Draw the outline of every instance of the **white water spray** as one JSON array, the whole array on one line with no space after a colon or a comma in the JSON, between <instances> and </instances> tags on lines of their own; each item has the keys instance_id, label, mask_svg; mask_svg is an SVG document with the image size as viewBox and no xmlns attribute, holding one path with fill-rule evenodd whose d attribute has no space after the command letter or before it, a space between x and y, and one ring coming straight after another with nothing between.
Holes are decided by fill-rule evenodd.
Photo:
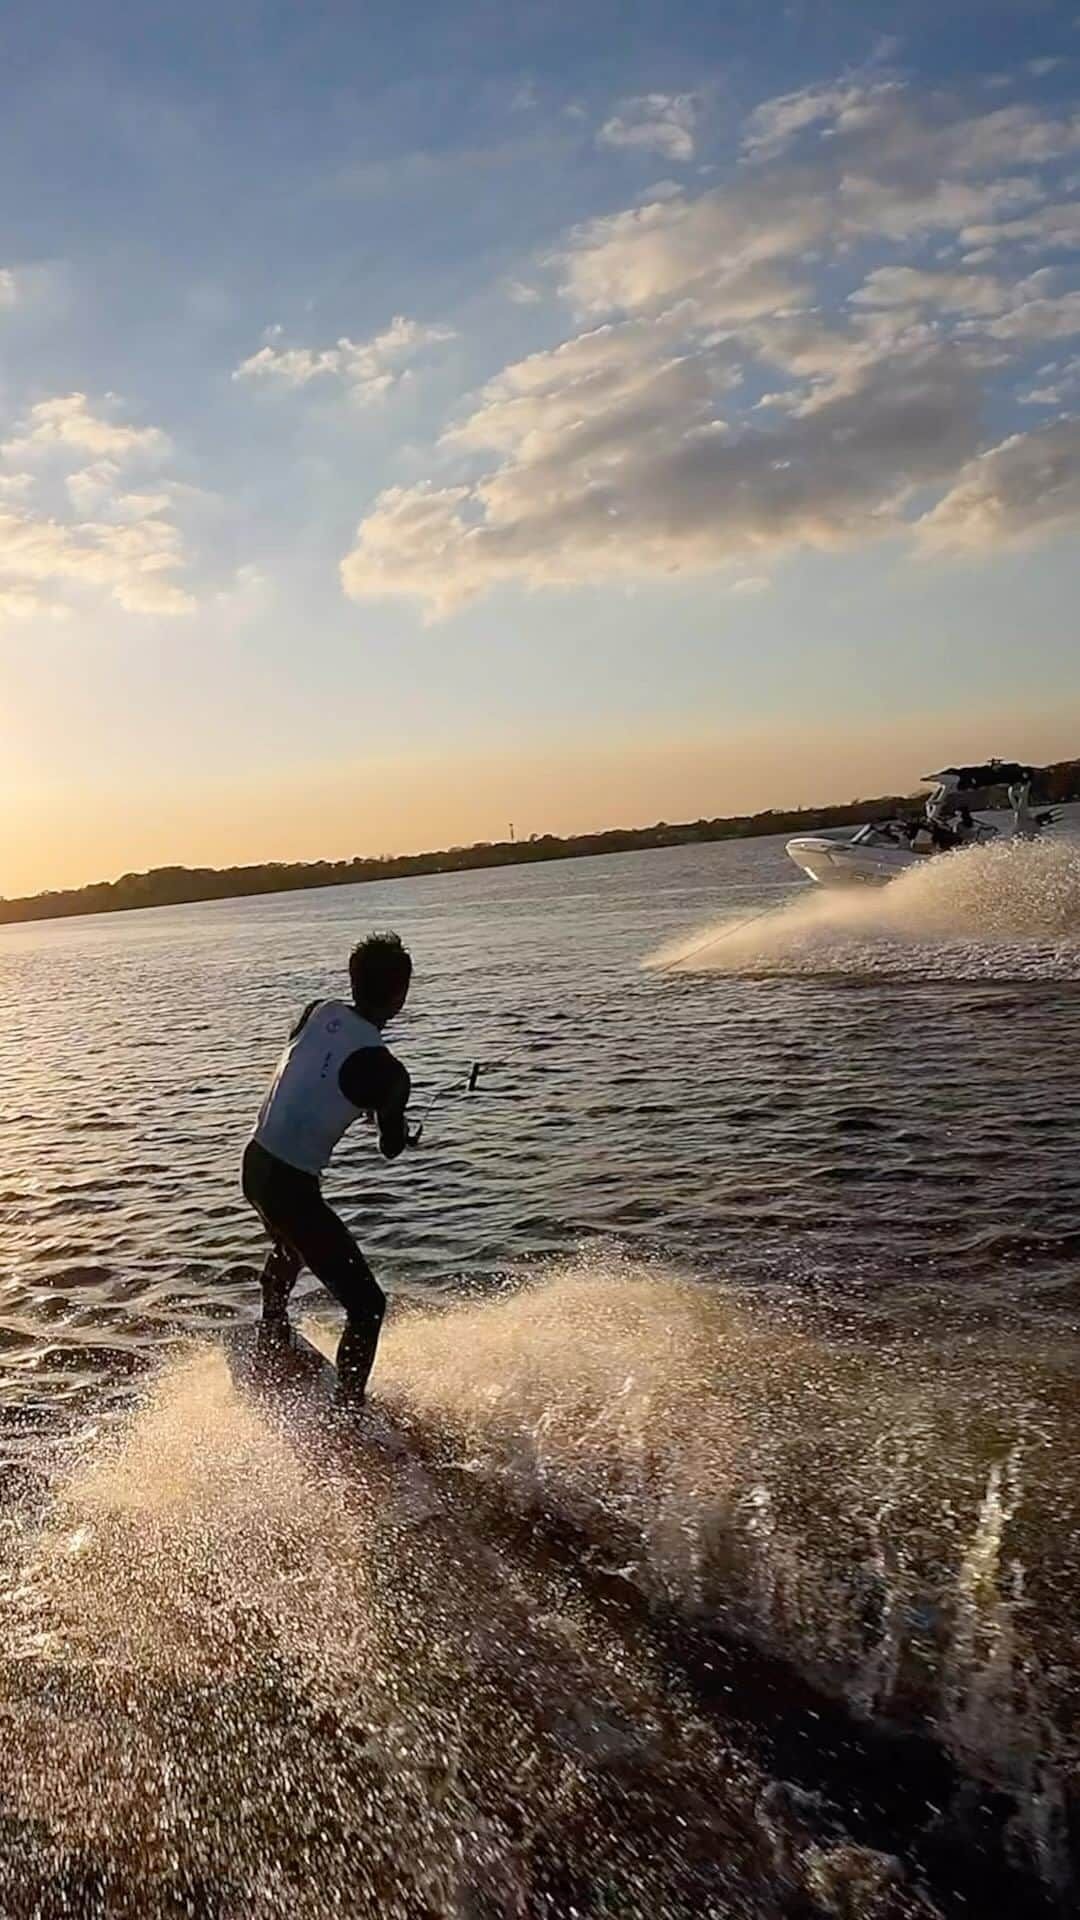
<instances>
[{"instance_id":1,"label":"white water spray","mask_svg":"<svg viewBox=\"0 0 1080 1920\"><path fill-rule=\"evenodd\" d=\"M646 961L652 969L671 972L842 971L938 972L957 978L1080 978L1080 848L1072 842L1006 842L935 857L883 886L804 890L778 908L729 917L667 945Z\"/></svg>"}]
</instances>

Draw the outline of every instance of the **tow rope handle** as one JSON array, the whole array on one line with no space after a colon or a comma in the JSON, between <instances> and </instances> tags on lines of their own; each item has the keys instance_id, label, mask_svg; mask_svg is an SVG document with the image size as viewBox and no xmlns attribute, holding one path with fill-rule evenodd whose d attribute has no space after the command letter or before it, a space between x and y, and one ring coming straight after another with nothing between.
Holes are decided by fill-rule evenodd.
<instances>
[{"instance_id":1,"label":"tow rope handle","mask_svg":"<svg viewBox=\"0 0 1080 1920\"><path fill-rule=\"evenodd\" d=\"M452 1095L468 1095L477 1091L482 1075L503 1065L503 1061L486 1061L478 1060L473 1062L464 1079L458 1077L437 1089L424 1109L417 1124L410 1133L406 1122L406 1139L409 1146L414 1147L420 1144L426 1123L436 1104L441 1100Z\"/></svg>"}]
</instances>

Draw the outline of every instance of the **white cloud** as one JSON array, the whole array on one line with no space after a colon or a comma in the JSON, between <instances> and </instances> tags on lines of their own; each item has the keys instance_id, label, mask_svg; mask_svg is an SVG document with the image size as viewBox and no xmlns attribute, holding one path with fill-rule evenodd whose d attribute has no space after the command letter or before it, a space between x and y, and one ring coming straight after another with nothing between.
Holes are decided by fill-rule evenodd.
<instances>
[{"instance_id":1,"label":"white cloud","mask_svg":"<svg viewBox=\"0 0 1080 1920\"><path fill-rule=\"evenodd\" d=\"M430 347L450 341L456 336L451 328L426 324L397 315L385 331L359 343L343 336L333 347L323 349L263 347L234 370L233 379L263 381L297 391L318 378L331 377L341 381L352 398L366 405L397 385L409 363Z\"/></svg>"},{"instance_id":2,"label":"white cloud","mask_svg":"<svg viewBox=\"0 0 1080 1920\"><path fill-rule=\"evenodd\" d=\"M898 240L922 231L968 226L1016 213L1042 196L1029 171L1080 148L1080 114L1048 115L1022 103L974 115L946 93L920 97L899 82L848 83L791 94L763 104L751 117L747 150L760 162L785 161L749 172L743 212L755 211L772 225L776 209L787 201L785 226L802 225L808 245L865 235L884 235ZM793 159L788 152L808 129L816 130L810 155Z\"/></svg>"},{"instance_id":3,"label":"white cloud","mask_svg":"<svg viewBox=\"0 0 1080 1920\"><path fill-rule=\"evenodd\" d=\"M966 226L960 236L963 245L975 248L997 248L1009 242L1017 242L1032 249L1068 249L1080 247L1080 199L1068 202L1044 206L1019 218L1002 221L991 225Z\"/></svg>"},{"instance_id":4,"label":"white cloud","mask_svg":"<svg viewBox=\"0 0 1080 1920\"><path fill-rule=\"evenodd\" d=\"M798 287L786 262L814 240L800 209L789 223L781 207L770 207L767 221L756 222L738 187L729 194L719 188L697 198L637 207L578 229L564 261L566 295L583 311L595 314L654 309L688 295L712 298L718 318L771 310L798 299Z\"/></svg>"},{"instance_id":5,"label":"white cloud","mask_svg":"<svg viewBox=\"0 0 1080 1920\"><path fill-rule=\"evenodd\" d=\"M674 162L688 162L693 158L695 143L694 137L698 116L698 103L692 94L671 95L654 93L622 101L617 112L603 124L597 135L597 145L657 153Z\"/></svg>"},{"instance_id":6,"label":"white cloud","mask_svg":"<svg viewBox=\"0 0 1080 1920\"><path fill-rule=\"evenodd\" d=\"M1028 544L1048 536L1080 528L1080 420L1071 419L1011 437L969 462L941 501L918 522L917 532L925 549L938 552L978 552Z\"/></svg>"},{"instance_id":7,"label":"white cloud","mask_svg":"<svg viewBox=\"0 0 1080 1920\"><path fill-rule=\"evenodd\" d=\"M867 111L870 104L899 92L899 83L884 80L869 87L862 83L844 82L824 87L803 89L762 102L750 115L742 147L748 154L762 158L773 158L809 128L850 124L851 118Z\"/></svg>"},{"instance_id":8,"label":"white cloud","mask_svg":"<svg viewBox=\"0 0 1080 1920\"><path fill-rule=\"evenodd\" d=\"M170 512L173 502L171 489L155 492L117 491L122 471L115 462L101 461L67 476L65 484L72 505L81 516L90 517L100 514L109 519L128 521L155 517Z\"/></svg>"},{"instance_id":9,"label":"white cloud","mask_svg":"<svg viewBox=\"0 0 1080 1920\"><path fill-rule=\"evenodd\" d=\"M518 280L513 280L508 283L506 290L507 296L514 304L524 306L542 303L543 296L538 288Z\"/></svg>"},{"instance_id":10,"label":"white cloud","mask_svg":"<svg viewBox=\"0 0 1080 1920\"><path fill-rule=\"evenodd\" d=\"M889 100L890 137L873 138L865 128L830 142L812 166L788 163L753 168L697 197L633 208L578 228L564 261L568 294L583 310L596 313L647 308L690 294L699 297L706 286L738 285L748 273L787 273L812 250L836 250L855 240L900 242L937 231L947 232L1027 209L1039 191L1027 180L951 176L942 170L943 150L958 143L930 137L917 108ZM971 170L979 141L962 144Z\"/></svg>"},{"instance_id":11,"label":"white cloud","mask_svg":"<svg viewBox=\"0 0 1080 1920\"><path fill-rule=\"evenodd\" d=\"M31 588L0 586L0 623L40 618L58 620L70 617L71 609L64 604L50 599Z\"/></svg>"},{"instance_id":12,"label":"white cloud","mask_svg":"<svg viewBox=\"0 0 1080 1920\"><path fill-rule=\"evenodd\" d=\"M916 512L921 546L956 544L976 512L971 501L1002 493L1019 455L982 452L986 383L1008 380L1028 343L1072 330L1075 298L1041 271L1027 276L926 265L927 241L948 262L960 236L1007 234L1025 248L1064 230L1060 185L1046 184L1044 172L1080 142L1080 116L1042 115L1022 104L976 114L942 91L924 98L890 81L837 85L767 103L752 117L746 162L722 185L621 210L573 231L560 258L564 298L592 323L562 343L506 366L441 438L430 482L385 489L361 521L341 574L348 595L411 595L435 618L506 582L535 590L718 570L737 595L756 591L768 556L800 547L832 548L889 535L910 541ZM1029 536L1057 525L1041 483ZM856 285L833 317L838 272ZM1027 374L1034 391L1057 390L1055 378Z\"/></svg>"},{"instance_id":13,"label":"white cloud","mask_svg":"<svg viewBox=\"0 0 1080 1920\"><path fill-rule=\"evenodd\" d=\"M1027 65L1027 71L1035 77L1044 77L1057 70L1065 63L1061 56L1044 56L1028 60Z\"/></svg>"},{"instance_id":14,"label":"white cloud","mask_svg":"<svg viewBox=\"0 0 1080 1920\"><path fill-rule=\"evenodd\" d=\"M13 271L7 268L0 268L0 309L13 307L17 303L18 295L16 277Z\"/></svg>"},{"instance_id":15,"label":"white cloud","mask_svg":"<svg viewBox=\"0 0 1080 1920\"><path fill-rule=\"evenodd\" d=\"M272 596L272 582L258 566L246 563L238 566L230 582L214 594L212 604L231 626L241 626L266 613Z\"/></svg>"},{"instance_id":16,"label":"white cloud","mask_svg":"<svg viewBox=\"0 0 1080 1920\"><path fill-rule=\"evenodd\" d=\"M759 575L749 575L735 580L729 590L734 594L747 597L756 596L769 590L771 586L771 581L767 576Z\"/></svg>"},{"instance_id":17,"label":"white cloud","mask_svg":"<svg viewBox=\"0 0 1080 1920\"><path fill-rule=\"evenodd\" d=\"M772 159L796 143L801 135L813 127L818 137L817 158L823 151L821 135L851 151L860 151L886 176L890 169L906 170L917 160L942 174L983 174L1001 169L1037 165L1080 148L1080 115L1067 113L1056 118L1026 104L1014 104L976 115L964 111L955 99L943 93L919 99L903 82L887 80L873 83L850 82L788 94L761 104L750 117L745 149L758 158Z\"/></svg>"},{"instance_id":18,"label":"white cloud","mask_svg":"<svg viewBox=\"0 0 1080 1920\"><path fill-rule=\"evenodd\" d=\"M73 526L27 513L0 513L0 592L20 590L28 583L65 587L85 585L106 590L126 611L176 614L194 610L194 601L170 576L184 564L182 540L176 527L160 519L147 519L129 527L90 522Z\"/></svg>"},{"instance_id":19,"label":"white cloud","mask_svg":"<svg viewBox=\"0 0 1080 1920\"><path fill-rule=\"evenodd\" d=\"M133 457L162 458L170 452L171 444L167 435L155 427L132 427L92 414L85 393L74 392L39 402L33 406L13 438L3 444L0 450L8 458L25 458L41 452L58 450L121 460Z\"/></svg>"},{"instance_id":20,"label":"white cloud","mask_svg":"<svg viewBox=\"0 0 1080 1920\"><path fill-rule=\"evenodd\" d=\"M937 233L962 236L965 245L994 244L996 237L1055 235L1059 245L1076 230L1076 208L1049 209L1035 206L1043 193L1034 169L1080 143L1080 117L1045 117L1022 105L974 116L943 96L922 100L893 82L870 86L843 86L766 103L752 119L759 163L698 196L634 207L578 228L564 257L565 292L583 312L597 314L654 310L679 299L716 298L718 321L749 310L741 297L726 301L725 290L762 289L761 311L799 299L791 278L814 255L838 255L855 243L900 245ZM792 159L783 151L795 123L804 126L823 121L830 138L818 141L810 159ZM987 280L967 289L953 285L980 301L994 296ZM912 275L917 269L880 269L869 285L880 290L891 272Z\"/></svg>"},{"instance_id":21,"label":"white cloud","mask_svg":"<svg viewBox=\"0 0 1080 1920\"><path fill-rule=\"evenodd\" d=\"M1069 337L1080 332L1080 292L1051 293L1054 276L1044 271L1010 287L994 276L919 270L901 267L876 269L851 299L854 304L880 309L930 306L943 312L972 316L961 331L970 336L978 331L995 340L1022 343Z\"/></svg>"},{"instance_id":22,"label":"white cloud","mask_svg":"<svg viewBox=\"0 0 1080 1920\"><path fill-rule=\"evenodd\" d=\"M172 503L170 493L126 492L117 496L112 504L112 515L120 521L132 522L153 519L169 511Z\"/></svg>"},{"instance_id":23,"label":"white cloud","mask_svg":"<svg viewBox=\"0 0 1080 1920\"><path fill-rule=\"evenodd\" d=\"M171 448L167 435L154 427L136 427L93 413L84 393L74 393L45 399L32 406L13 437L1 448L5 458L55 455L66 461L92 459L64 476L64 486L76 518L63 520L34 503L36 487L48 495L50 468L0 475L0 611L22 619L49 612L61 618L72 609L72 595L87 589L107 592L119 606L130 612L173 614L190 612L196 603L177 578L188 562L182 534L172 518L173 490L168 482L152 491L124 489L125 470L135 461L160 461Z\"/></svg>"},{"instance_id":24,"label":"white cloud","mask_svg":"<svg viewBox=\"0 0 1080 1920\"><path fill-rule=\"evenodd\" d=\"M1021 404L1059 409L1080 392L1080 356L1075 356L1062 363L1051 363L1039 369L1036 377L1044 383L1018 395Z\"/></svg>"},{"instance_id":25,"label":"white cloud","mask_svg":"<svg viewBox=\"0 0 1080 1920\"><path fill-rule=\"evenodd\" d=\"M113 493L120 476L120 468L115 461L103 460L69 474L64 482L74 509L82 515L93 515Z\"/></svg>"},{"instance_id":26,"label":"white cloud","mask_svg":"<svg viewBox=\"0 0 1080 1920\"><path fill-rule=\"evenodd\" d=\"M967 314L998 314L1009 302L1008 290L993 276L920 270L908 267L885 267L872 271L861 288L850 296L852 304L879 309L931 306L947 312Z\"/></svg>"},{"instance_id":27,"label":"white cloud","mask_svg":"<svg viewBox=\"0 0 1080 1920\"><path fill-rule=\"evenodd\" d=\"M438 617L502 581L515 580L536 588L715 569L763 552L799 545L831 547L893 529L911 488L952 474L975 447L974 393L962 359L935 343L899 353L893 343L811 410L787 414L776 427L731 427L718 412L725 368L715 349L666 354L648 323L631 322L586 336L506 370L453 439L473 451L491 447L503 458L476 484L393 488L378 498L342 568L343 584L350 595L415 595Z\"/></svg>"},{"instance_id":28,"label":"white cloud","mask_svg":"<svg viewBox=\"0 0 1080 1920\"><path fill-rule=\"evenodd\" d=\"M998 340L1025 343L1070 338L1080 333L1080 291L1072 291L1062 295L1038 297L1023 300L1011 311L1003 315L985 328L987 334Z\"/></svg>"}]
</instances>

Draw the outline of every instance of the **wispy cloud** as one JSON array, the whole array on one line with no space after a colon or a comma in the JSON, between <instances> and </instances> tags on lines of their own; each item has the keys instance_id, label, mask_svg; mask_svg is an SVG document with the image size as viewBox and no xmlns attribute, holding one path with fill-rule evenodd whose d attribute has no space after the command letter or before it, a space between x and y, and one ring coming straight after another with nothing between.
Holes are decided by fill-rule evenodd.
<instances>
[{"instance_id":1,"label":"wispy cloud","mask_svg":"<svg viewBox=\"0 0 1080 1920\"><path fill-rule=\"evenodd\" d=\"M688 162L693 158L695 147L695 130L699 115L698 101L692 94L671 95L654 93L626 100L602 126L596 136L598 145L656 153L674 162Z\"/></svg>"},{"instance_id":2,"label":"wispy cloud","mask_svg":"<svg viewBox=\"0 0 1080 1920\"><path fill-rule=\"evenodd\" d=\"M26 586L0 586L0 626L7 621L18 621L42 618L57 620L69 618L72 608Z\"/></svg>"},{"instance_id":3,"label":"wispy cloud","mask_svg":"<svg viewBox=\"0 0 1080 1920\"><path fill-rule=\"evenodd\" d=\"M113 496L122 471L115 460L101 460L67 475L65 481L66 490L76 512L85 516L92 516Z\"/></svg>"},{"instance_id":4,"label":"wispy cloud","mask_svg":"<svg viewBox=\"0 0 1080 1920\"><path fill-rule=\"evenodd\" d=\"M929 309L965 317L960 332L969 338L982 333L987 339L1033 343L1044 340L1065 339L1080 333L1080 290L1057 292L1057 274L1045 269L1010 285L994 275L885 267L872 272L864 285L850 296L852 304L879 309Z\"/></svg>"},{"instance_id":5,"label":"wispy cloud","mask_svg":"<svg viewBox=\"0 0 1080 1920\"><path fill-rule=\"evenodd\" d=\"M1018 398L1022 405L1054 409L1061 408L1080 396L1080 354L1059 362L1052 362L1039 368L1035 378L1039 383L1019 393Z\"/></svg>"},{"instance_id":6,"label":"wispy cloud","mask_svg":"<svg viewBox=\"0 0 1080 1920\"><path fill-rule=\"evenodd\" d=\"M1029 544L1080 524L1080 420L1063 420L1027 433L1016 434L967 463L944 498L918 522L917 532L925 548L939 552L976 552Z\"/></svg>"},{"instance_id":7,"label":"wispy cloud","mask_svg":"<svg viewBox=\"0 0 1080 1920\"><path fill-rule=\"evenodd\" d=\"M884 310L911 307L933 307L945 312L968 314L999 314L1009 302L1009 290L995 276L900 267L884 267L873 270L864 284L850 296L851 304Z\"/></svg>"},{"instance_id":8,"label":"wispy cloud","mask_svg":"<svg viewBox=\"0 0 1080 1920\"><path fill-rule=\"evenodd\" d=\"M995 340L1029 344L1045 341L1070 339L1080 334L1080 289L1061 294L1019 299L1012 309L985 327L986 334Z\"/></svg>"},{"instance_id":9,"label":"wispy cloud","mask_svg":"<svg viewBox=\"0 0 1080 1920\"><path fill-rule=\"evenodd\" d=\"M887 96L895 90L896 82L883 82L871 88L852 82L840 82L827 87L805 88L764 102L750 114L743 140L743 149L747 154L773 158L806 130L828 124L835 126L843 125L869 101Z\"/></svg>"},{"instance_id":10,"label":"wispy cloud","mask_svg":"<svg viewBox=\"0 0 1080 1920\"><path fill-rule=\"evenodd\" d=\"M340 382L354 400L366 405L398 386L411 364L427 350L454 339L454 331L448 327L428 324L397 315L385 331L359 342L343 336L332 347L319 349L265 345L243 362L233 373L233 380L260 382L299 391L314 381L330 378Z\"/></svg>"},{"instance_id":11,"label":"wispy cloud","mask_svg":"<svg viewBox=\"0 0 1080 1920\"><path fill-rule=\"evenodd\" d=\"M1066 250L1080 247L1080 198L1072 201L1041 206L1017 218L1003 219L990 224L964 226L959 237L965 247L982 249L990 254L997 248L1017 243L1031 251L1045 249Z\"/></svg>"}]
</instances>

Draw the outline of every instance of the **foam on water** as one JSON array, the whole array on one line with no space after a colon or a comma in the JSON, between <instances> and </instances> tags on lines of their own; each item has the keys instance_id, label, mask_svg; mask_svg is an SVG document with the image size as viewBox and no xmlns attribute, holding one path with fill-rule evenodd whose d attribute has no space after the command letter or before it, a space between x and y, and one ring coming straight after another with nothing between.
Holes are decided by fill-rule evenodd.
<instances>
[{"instance_id":1,"label":"foam on water","mask_svg":"<svg viewBox=\"0 0 1080 1920\"><path fill-rule=\"evenodd\" d=\"M219 1353L205 1348L167 1368L127 1424L86 1440L80 1464L12 1519L3 1557L0 1645L8 1751L0 1829L0 1907L20 1888L56 1889L57 1914L294 1914L481 1915L787 1913L772 1855L783 1854L793 1911L859 1911L861 1915L929 1912L880 1862L805 1809L793 1826L755 1763L661 1673L647 1626L604 1609L596 1584L617 1574L660 1617L750 1637L873 1718L931 1728L969 1781L1008 1793L1015 1858L1047 1886L1063 1880L1063 1802L1076 1759L1078 1665L1070 1620L1078 1533L1071 1388L1004 1344L872 1351L748 1309L733 1292L609 1255L572 1263L525 1292L393 1320L379 1364L380 1397L437 1459L427 1506L376 1456L311 1447L235 1391ZM508 1534L499 1514L538 1517L563 1545L545 1554ZM761 1709L734 1694L736 1725Z\"/></svg>"},{"instance_id":2,"label":"foam on water","mask_svg":"<svg viewBox=\"0 0 1080 1920\"><path fill-rule=\"evenodd\" d=\"M9 1532L0 1600L0 1707L9 1728L0 1827L0 1911L41 1916L275 1916L388 1915L394 1920L606 1913L646 1918L751 1909L769 1840L754 1811L761 1779L658 1683L645 1656L600 1628L578 1589L507 1563L467 1523L407 1494L392 1465L354 1450L346 1470L329 1440L306 1451L285 1428L236 1394L219 1353L204 1351L169 1368L127 1426L92 1445L85 1462Z\"/></svg>"},{"instance_id":3,"label":"foam on water","mask_svg":"<svg viewBox=\"0 0 1080 1920\"><path fill-rule=\"evenodd\" d=\"M967 1634L993 1580L971 1575L972 1558L989 1567L987 1540L1015 1528L1032 1503L1051 1502L1042 1518L1058 1532L1080 1489L1048 1469L1069 1460L1063 1378L1030 1363L1013 1335L883 1344L829 1338L731 1290L607 1252L585 1255L534 1286L496 1301L408 1315L391 1324L380 1357L380 1391L404 1418L435 1424L478 1476L628 1548L639 1577L685 1611L720 1610L861 1690L868 1707L888 1708L903 1692L895 1652L871 1685L865 1635L868 1597L876 1587L872 1612L943 1605L963 1615ZM918 1549L900 1535L912 1507L921 1513ZM1000 1528L988 1529L987 1513L1000 1511Z\"/></svg>"},{"instance_id":4,"label":"foam on water","mask_svg":"<svg viewBox=\"0 0 1080 1920\"><path fill-rule=\"evenodd\" d=\"M1072 1462L1070 1389L1006 1339L879 1347L829 1342L723 1290L604 1256L577 1265L506 1301L408 1321L390 1330L381 1383L402 1414L432 1424L485 1487L496 1484L512 1503L574 1525L593 1552L682 1616L750 1636L868 1715L933 1729L972 1778L1008 1792L1040 1869L1050 1880L1064 1872L1063 1796L1080 1754L1079 1669L1067 1624L1075 1565L1080 1492Z\"/></svg>"},{"instance_id":5,"label":"foam on water","mask_svg":"<svg viewBox=\"0 0 1080 1920\"><path fill-rule=\"evenodd\" d=\"M748 972L861 972L940 973L946 978L1080 979L1080 846L1067 841L1005 841L938 857L904 873L884 887L812 888L776 908L723 919L656 952L646 964L661 970Z\"/></svg>"}]
</instances>

